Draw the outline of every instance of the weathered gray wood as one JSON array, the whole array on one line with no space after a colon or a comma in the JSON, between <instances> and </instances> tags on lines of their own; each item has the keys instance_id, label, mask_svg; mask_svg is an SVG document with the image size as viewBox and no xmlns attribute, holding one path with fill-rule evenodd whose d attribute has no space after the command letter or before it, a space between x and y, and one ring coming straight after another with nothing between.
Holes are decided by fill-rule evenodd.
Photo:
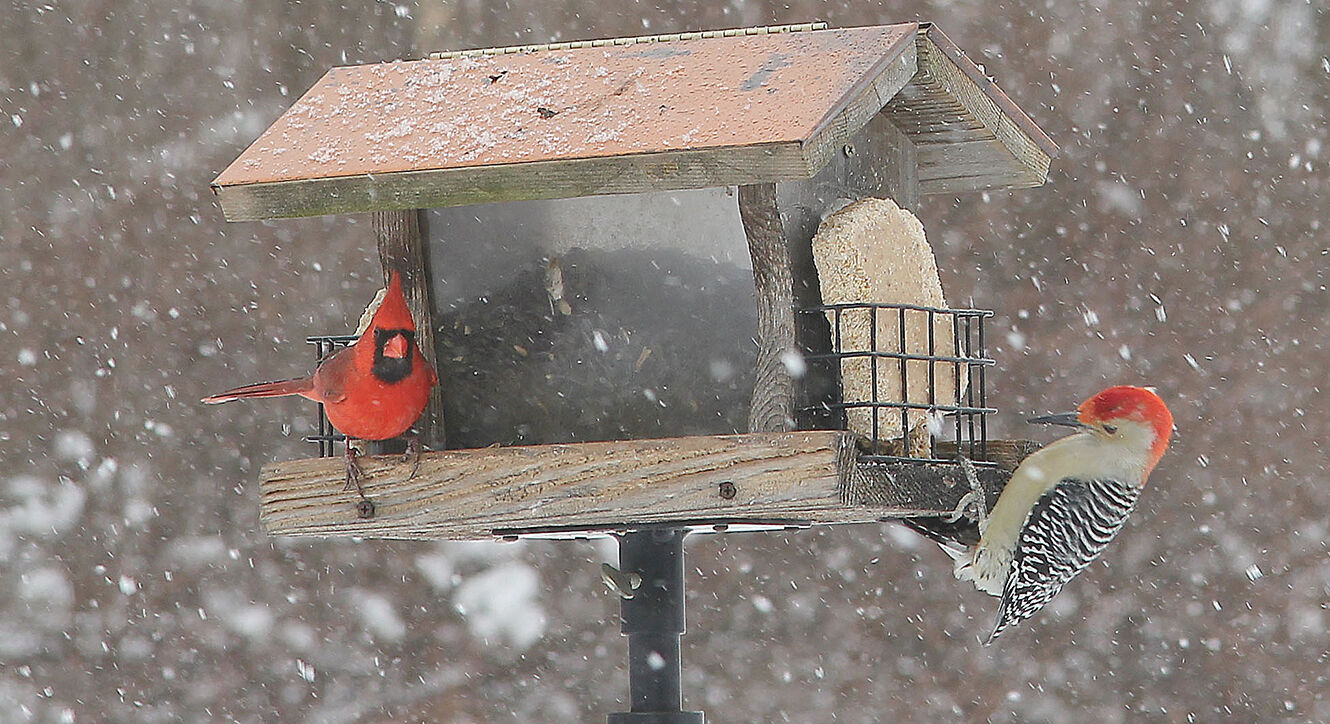
<instances>
[{"instance_id":1,"label":"weathered gray wood","mask_svg":"<svg viewBox=\"0 0 1330 724\"><path fill-rule=\"evenodd\" d=\"M880 112L838 148L838 153L811 178L786 181L777 185L778 204L787 235L797 247L810 243L822 219L848 203L865 197L890 198L903 208L917 211L920 192L917 173L917 155L913 141L893 125L886 114Z\"/></svg>"},{"instance_id":2,"label":"weathered gray wood","mask_svg":"<svg viewBox=\"0 0 1330 724\"><path fill-rule=\"evenodd\" d=\"M839 152L813 178L777 184L777 206L791 260L795 308L808 309L823 304L811 243L824 217L848 203L866 197L889 197L905 209L917 208L919 197L914 147L909 138L895 128L884 114L879 113L841 147ZM798 411L835 401L838 393L839 369L834 360L810 361L805 376L795 384L795 407ZM797 348L809 354L824 354L831 351L830 327L823 314L798 314L795 319ZM795 414L799 428L822 428L838 425L840 421L814 411Z\"/></svg>"},{"instance_id":3,"label":"weathered gray wood","mask_svg":"<svg viewBox=\"0 0 1330 724\"><path fill-rule=\"evenodd\" d=\"M980 172L966 173L964 169L958 169L959 176L935 177L920 183L921 194L957 194L983 190L996 190L1031 187L1042 184L1032 182L1022 185L1012 185L1009 181L1009 176L1000 173L988 174Z\"/></svg>"},{"instance_id":4,"label":"weathered gray wood","mask_svg":"<svg viewBox=\"0 0 1330 724\"><path fill-rule=\"evenodd\" d=\"M418 474L408 481L409 467L390 458L361 458L368 477L364 491L376 503L376 516L370 520L357 518L354 494L343 492L344 472L339 459L298 460L266 466L261 473L261 524L271 535L340 535L391 538L486 538L501 530L564 527L593 531L669 521L814 518L828 521L871 520L874 514L849 511L840 502L837 458L845 433L822 431L476 449L423 454Z\"/></svg>"},{"instance_id":5,"label":"weathered gray wood","mask_svg":"<svg viewBox=\"0 0 1330 724\"><path fill-rule=\"evenodd\" d=\"M811 176L812 172L800 143L787 142L721 149L688 150L635 155L505 164L480 167L452 168L214 187L228 221L239 221L372 211L430 208L529 199L547 199L740 185Z\"/></svg>"},{"instance_id":6,"label":"weathered gray wood","mask_svg":"<svg viewBox=\"0 0 1330 724\"><path fill-rule=\"evenodd\" d=\"M815 171L821 170L831 161L842 156L844 147L855 138L866 136L862 131L869 122L879 116L882 109L911 79L917 72L917 43L889 62L884 70L870 75L870 81L838 112L827 119L805 145L809 168Z\"/></svg>"},{"instance_id":7,"label":"weathered gray wood","mask_svg":"<svg viewBox=\"0 0 1330 724\"><path fill-rule=\"evenodd\" d=\"M1010 162L1011 154L989 141L964 141L944 145L936 144L926 146L917 153L918 163L928 167L932 174L939 174L941 169L956 169L966 167L964 175L983 173L984 168L991 169L1000 164Z\"/></svg>"},{"instance_id":8,"label":"weathered gray wood","mask_svg":"<svg viewBox=\"0 0 1330 724\"><path fill-rule=\"evenodd\" d=\"M437 368L430 282L428 247L423 241L422 224L423 212L418 210L373 212L371 225L376 239L385 278L394 270L401 276L404 296L417 326L416 341L426 359ZM422 443L430 449L440 450L446 447L442 391L443 379L432 391L430 402L416 426Z\"/></svg>"},{"instance_id":9,"label":"weathered gray wood","mask_svg":"<svg viewBox=\"0 0 1330 724\"><path fill-rule=\"evenodd\" d=\"M794 381L785 356L796 353L793 284L790 254L780 217L774 183L740 186L738 197L739 210L747 238L753 266L758 314L758 354L756 362L753 398L749 416L749 432L791 430L794 426Z\"/></svg>"},{"instance_id":10,"label":"weathered gray wood","mask_svg":"<svg viewBox=\"0 0 1330 724\"><path fill-rule=\"evenodd\" d=\"M1013 471L1023 459L1041 447L1039 443L1029 440L988 440L982 455L976 453L974 458L995 463L998 468L1009 473ZM958 447L956 443L951 441L937 441L935 445L935 453L939 459L949 460L968 450L968 444Z\"/></svg>"},{"instance_id":11,"label":"weathered gray wood","mask_svg":"<svg viewBox=\"0 0 1330 724\"><path fill-rule=\"evenodd\" d=\"M852 467L841 489L844 503L853 506L884 506L892 508L910 508L933 511L934 515L952 512L971 488L960 465L935 465L904 463L891 463L859 460ZM1035 442L1022 440L989 441L983 460L997 463L996 467L978 467L977 476L985 491L986 503L990 510L1021 460L1040 446ZM937 442L936 451L939 459L954 459L958 451L955 442Z\"/></svg>"},{"instance_id":12,"label":"weathered gray wood","mask_svg":"<svg viewBox=\"0 0 1330 724\"><path fill-rule=\"evenodd\" d=\"M401 539L486 539L499 535L556 530L592 534L658 524L701 526L785 521L802 524L869 522L891 518L939 515L952 511L969 487L958 465L883 464L860 461L853 435L835 431L792 432L425 452L417 475L408 479L410 467L391 457L361 459L369 477L363 485L378 510L371 520L357 517L355 494L343 491L344 470L336 458L297 460L264 466L260 479L260 521L269 535L367 537ZM994 498L1010 474L1006 466L981 469L981 479ZM1007 446L1009 461L1025 442Z\"/></svg>"},{"instance_id":13,"label":"weathered gray wood","mask_svg":"<svg viewBox=\"0 0 1330 724\"><path fill-rule=\"evenodd\" d=\"M957 465L927 465L907 463L862 462L853 469L846 486L842 489L843 503L849 506L890 508L893 512L877 517L882 520L899 517L922 517L951 513L971 489L962 469ZM976 471L991 509L1011 473L999 469L984 467ZM896 509L922 511L908 516L894 515Z\"/></svg>"},{"instance_id":14,"label":"weathered gray wood","mask_svg":"<svg viewBox=\"0 0 1330 724\"><path fill-rule=\"evenodd\" d=\"M1046 180L1052 157L1058 148L935 27L923 26L917 37L916 75L888 103L884 111L917 148L919 185L921 193L954 193L992 188L1020 188L1040 185Z\"/></svg>"},{"instance_id":15,"label":"weathered gray wood","mask_svg":"<svg viewBox=\"0 0 1330 724\"><path fill-rule=\"evenodd\" d=\"M879 114L867 127L865 136L866 160L852 167L852 172L873 173L875 178L880 178L882 187L888 197L895 201L900 207L917 213L920 199L919 164L916 148L912 140L890 122L885 114Z\"/></svg>"}]
</instances>

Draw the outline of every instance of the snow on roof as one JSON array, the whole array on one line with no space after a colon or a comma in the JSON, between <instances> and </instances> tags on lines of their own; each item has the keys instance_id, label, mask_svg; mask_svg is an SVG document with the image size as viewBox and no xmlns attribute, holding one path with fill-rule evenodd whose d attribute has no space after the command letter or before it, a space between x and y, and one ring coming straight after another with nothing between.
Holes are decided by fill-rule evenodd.
<instances>
[{"instance_id":1,"label":"snow on roof","mask_svg":"<svg viewBox=\"0 0 1330 724\"><path fill-rule=\"evenodd\" d=\"M955 79L928 77L918 57L929 27L909 24L826 30L787 27L684 36L641 38L442 54L432 59L332 68L213 182L228 220L456 205L494 201L723 186L810 177L913 79L922 82L912 105L898 110L916 131L937 134L936 125L968 121L965 99L953 102L939 121L926 112L931 95L949 98ZM976 69L957 74L964 85L975 74L986 83L976 92L990 114L1019 116L1009 122L1036 152L1035 168L1026 169L1027 149L1006 150L1011 141L989 131L984 123L967 123L961 141L996 140L982 149L988 186L1041 184L1055 146ZM972 64L958 53L931 53L948 66Z\"/></svg>"}]
</instances>

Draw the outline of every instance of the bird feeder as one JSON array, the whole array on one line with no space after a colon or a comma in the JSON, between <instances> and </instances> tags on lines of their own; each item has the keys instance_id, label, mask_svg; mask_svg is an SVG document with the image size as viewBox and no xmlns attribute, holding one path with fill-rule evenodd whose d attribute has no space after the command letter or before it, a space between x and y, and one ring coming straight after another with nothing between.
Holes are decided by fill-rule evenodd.
<instances>
[{"instance_id":1,"label":"bird feeder","mask_svg":"<svg viewBox=\"0 0 1330 724\"><path fill-rule=\"evenodd\" d=\"M987 439L985 319L989 311L948 308L922 228L912 215L922 194L1038 186L1058 149L936 26L908 24L837 29L815 24L441 53L422 60L333 68L217 178L213 185L228 221L371 212L383 266L403 273L422 348L440 371L440 394L420 423L427 451L416 474L388 460L362 460L377 514L365 520L342 488L343 464L323 456L268 465L260 473L261 523L269 535L442 539L617 536L621 565L605 572L623 596L623 630L629 637L631 710L610 721L701 721L700 713L680 711L679 636L683 631L682 539L688 533L783 528L949 514L970 488L958 457L973 461L990 504L1027 447ZM310 435L327 455L337 436L326 426ZM322 355L340 338L313 337Z\"/></svg>"}]
</instances>

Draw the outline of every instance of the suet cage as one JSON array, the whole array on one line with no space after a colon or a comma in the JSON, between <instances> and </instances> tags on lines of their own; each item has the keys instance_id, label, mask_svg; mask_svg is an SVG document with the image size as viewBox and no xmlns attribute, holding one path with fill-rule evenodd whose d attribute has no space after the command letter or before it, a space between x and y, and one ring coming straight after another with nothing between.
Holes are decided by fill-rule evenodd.
<instances>
[{"instance_id":1,"label":"suet cage","mask_svg":"<svg viewBox=\"0 0 1330 724\"><path fill-rule=\"evenodd\" d=\"M861 462L952 464L960 454L982 466L988 466L988 416L997 410L988 405L987 368L996 364L988 354L985 341L985 320L994 314L990 310L941 308L916 305L869 303L821 305L799 311L801 315L825 315L830 329L830 352L805 352L808 363L831 362L840 371L857 361L870 380L866 392L850 393L838 374L834 398L800 408L806 416L826 418L835 429L847 429L849 416L859 413L865 422L860 428ZM868 318L870 334L866 344L852 340L844 332L844 320L853 314ZM914 422L921 419L927 436L924 445L911 446L908 431L919 426ZM879 332L886 326L896 333L889 339ZM949 442L947 454L940 452L938 442ZM922 384L922 394L908 394ZM912 337L922 329L921 341ZM888 380L893 394L885 393Z\"/></svg>"},{"instance_id":2,"label":"suet cage","mask_svg":"<svg viewBox=\"0 0 1330 724\"><path fill-rule=\"evenodd\" d=\"M346 437L334 429L326 416L323 404L317 403L317 419L315 430L310 434L303 437L304 441L316 444L319 451L319 457L330 457L334 455L334 444L345 442ZM321 362L340 349L353 343L357 338L353 335L314 335L306 337L305 342L315 347L315 362Z\"/></svg>"}]
</instances>

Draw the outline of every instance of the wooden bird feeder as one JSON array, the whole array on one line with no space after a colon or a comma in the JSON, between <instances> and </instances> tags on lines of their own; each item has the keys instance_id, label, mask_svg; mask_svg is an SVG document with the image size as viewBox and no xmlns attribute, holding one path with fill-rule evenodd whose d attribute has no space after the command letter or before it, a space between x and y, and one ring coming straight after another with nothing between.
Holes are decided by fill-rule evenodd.
<instances>
[{"instance_id":1,"label":"wooden bird feeder","mask_svg":"<svg viewBox=\"0 0 1330 724\"><path fill-rule=\"evenodd\" d=\"M819 24L441 53L422 60L333 68L216 179L213 185L228 221L371 212L383 266L402 272L425 352L440 370L440 393L419 425L429 451L416 475L388 460L364 460L375 517L360 519L339 459L323 457L271 464L261 472L261 523L270 535L442 539L614 535L621 540L621 587L630 646L631 709L611 721L701 721L701 714L680 711L678 636L683 631L681 541L686 532L793 527L949 514L970 488L955 457L974 459L990 505L1028 445L986 440L984 311L946 308L922 231L893 231L894 218L910 228L920 195L1042 185L1057 146L974 64L932 24L906 24L838 29Z\"/></svg>"}]
</instances>

